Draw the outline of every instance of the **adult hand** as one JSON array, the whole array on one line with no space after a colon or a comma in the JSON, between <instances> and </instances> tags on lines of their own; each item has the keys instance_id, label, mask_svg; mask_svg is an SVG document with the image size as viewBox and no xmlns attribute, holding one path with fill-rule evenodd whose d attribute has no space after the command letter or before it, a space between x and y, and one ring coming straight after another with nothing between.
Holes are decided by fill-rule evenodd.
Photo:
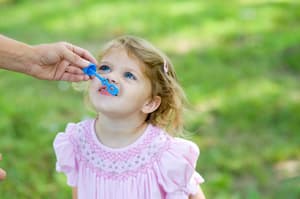
<instances>
[{"instance_id":1,"label":"adult hand","mask_svg":"<svg viewBox=\"0 0 300 199\"><path fill-rule=\"evenodd\" d=\"M87 80L90 78L82 72L81 68L88 66L90 62L97 63L96 59L86 50L79 47L66 42L58 42L60 43L46 44L38 45L33 47L34 54L31 60L32 62L31 67L28 67L28 74L40 79L53 80L74 81L72 82Z\"/></svg>"},{"instance_id":2,"label":"adult hand","mask_svg":"<svg viewBox=\"0 0 300 199\"><path fill-rule=\"evenodd\" d=\"M66 42L62 42L32 46L1 35L0 36L0 68L1 68L26 74L40 79L51 80L77 81L88 80L88 76L84 74L81 68L88 66L90 62L97 64L96 59L86 50Z\"/></svg>"},{"instance_id":3,"label":"adult hand","mask_svg":"<svg viewBox=\"0 0 300 199\"><path fill-rule=\"evenodd\" d=\"M0 181L5 179L6 175L6 173L1 167L0 169ZM2 154L0 154L0 162L2 159Z\"/></svg>"}]
</instances>

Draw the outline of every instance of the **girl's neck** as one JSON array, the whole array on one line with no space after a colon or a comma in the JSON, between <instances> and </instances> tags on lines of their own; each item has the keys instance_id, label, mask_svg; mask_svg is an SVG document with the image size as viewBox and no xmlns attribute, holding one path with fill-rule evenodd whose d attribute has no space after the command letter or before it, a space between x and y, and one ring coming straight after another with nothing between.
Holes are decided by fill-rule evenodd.
<instances>
[{"instance_id":1,"label":"girl's neck","mask_svg":"<svg viewBox=\"0 0 300 199\"><path fill-rule=\"evenodd\" d=\"M144 119L140 120L127 118L126 120L122 119L118 120L105 117L105 116L102 115L97 117L95 124L95 130L97 137L101 143L109 147L114 148L120 148L125 147L133 143L142 135L145 130L147 126L147 124Z\"/></svg>"}]
</instances>

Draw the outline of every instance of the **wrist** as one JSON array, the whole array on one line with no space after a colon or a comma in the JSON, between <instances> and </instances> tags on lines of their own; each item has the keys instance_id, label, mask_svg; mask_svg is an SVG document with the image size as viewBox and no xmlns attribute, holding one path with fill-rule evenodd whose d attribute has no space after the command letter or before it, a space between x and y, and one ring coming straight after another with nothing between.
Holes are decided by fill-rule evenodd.
<instances>
[{"instance_id":1,"label":"wrist","mask_svg":"<svg viewBox=\"0 0 300 199\"><path fill-rule=\"evenodd\" d=\"M19 56L20 60L19 60L23 65L23 73L33 76L35 76L34 73L36 72L35 69L38 62L38 57L36 53L35 52L34 46L29 45L25 44L20 52Z\"/></svg>"},{"instance_id":2,"label":"wrist","mask_svg":"<svg viewBox=\"0 0 300 199\"><path fill-rule=\"evenodd\" d=\"M32 57L34 56L33 49L31 46L21 42L5 37L0 35L0 41L1 45L0 52L0 67L9 70L23 73L27 74L31 74L31 66L33 62L34 58Z\"/></svg>"}]
</instances>

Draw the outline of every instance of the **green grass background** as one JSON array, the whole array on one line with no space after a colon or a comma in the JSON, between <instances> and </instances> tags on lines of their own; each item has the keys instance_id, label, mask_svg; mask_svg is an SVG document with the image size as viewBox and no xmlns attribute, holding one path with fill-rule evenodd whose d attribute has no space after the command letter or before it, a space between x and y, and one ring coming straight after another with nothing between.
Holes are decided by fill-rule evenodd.
<instances>
[{"instance_id":1,"label":"green grass background","mask_svg":"<svg viewBox=\"0 0 300 199\"><path fill-rule=\"evenodd\" d=\"M187 114L187 128L192 134L189 138L196 142L202 151L196 168L206 180L202 187L208 199L300 199L300 63L300 2L296 0L233 0L229 1L175 0L133 0L129 1L113 0L48 0L0 0L0 33L32 45L64 40L82 46L96 55L103 43L119 35L132 34L145 38L166 52L174 62L180 80L193 107L193 111ZM74 91L69 83L41 81L21 74L0 70L0 152L4 155L0 165L8 171L7 179L0 183L0 199L47 198L70 198L71 192L63 175L55 172L55 158L52 147L52 142L56 133L63 130L67 122L76 122L90 115L84 106L81 93Z\"/></svg>"}]
</instances>

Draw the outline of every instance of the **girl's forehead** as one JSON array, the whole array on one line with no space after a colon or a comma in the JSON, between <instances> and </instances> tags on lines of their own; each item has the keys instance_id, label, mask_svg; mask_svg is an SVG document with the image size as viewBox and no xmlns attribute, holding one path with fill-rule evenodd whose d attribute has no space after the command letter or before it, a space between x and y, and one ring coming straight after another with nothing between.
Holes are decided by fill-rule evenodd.
<instances>
[{"instance_id":1,"label":"girl's forehead","mask_svg":"<svg viewBox=\"0 0 300 199\"><path fill-rule=\"evenodd\" d=\"M113 63L125 65L140 70L144 73L146 68L146 66L141 60L128 50L125 47L119 46L115 47L112 47L106 50L103 54L100 61L103 62L107 61L108 62L113 62Z\"/></svg>"},{"instance_id":2,"label":"girl's forehead","mask_svg":"<svg viewBox=\"0 0 300 199\"><path fill-rule=\"evenodd\" d=\"M121 47L112 47L108 49L104 52L103 51L102 59L109 59L113 57L114 58L133 60L133 61L137 59L135 56L131 56L131 53L127 52L129 51L123 47L119 46Z\"/></svg>"}]
</instances>

